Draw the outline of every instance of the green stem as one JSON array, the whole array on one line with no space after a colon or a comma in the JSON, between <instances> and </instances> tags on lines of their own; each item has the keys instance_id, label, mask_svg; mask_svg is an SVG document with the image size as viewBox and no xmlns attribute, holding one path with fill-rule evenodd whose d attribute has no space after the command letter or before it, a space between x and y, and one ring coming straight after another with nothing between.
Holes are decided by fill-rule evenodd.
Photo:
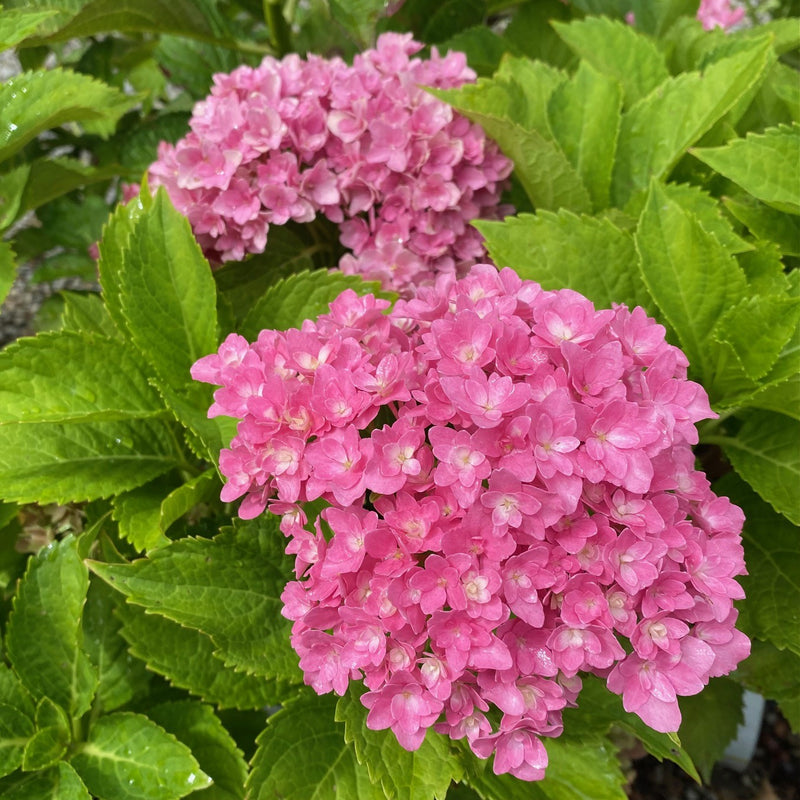
<instances>
[{"instance_id":1,"label":"green stem","mask_svg":"<svg viewBox=\"0 0 800 800\"><path fill-rule=\"evenodd\" d=\"M712 435L710 436L703 436L700 441L701 444L710 444L722 447L734 440L732 437L721 435Z\"/></svg>"},{"instance_id":2,"label":"green stem","mask_svg":"<svg viewBox=\"0 0 800 800\"><path fill-rule=\"evenodd\" d=\"M291 51L291 32L283 13L281 0L263 0L263 5L264 17L269 30L270 39L275 50L277 57L281 57Z\"/></svg>"}]
</instances>

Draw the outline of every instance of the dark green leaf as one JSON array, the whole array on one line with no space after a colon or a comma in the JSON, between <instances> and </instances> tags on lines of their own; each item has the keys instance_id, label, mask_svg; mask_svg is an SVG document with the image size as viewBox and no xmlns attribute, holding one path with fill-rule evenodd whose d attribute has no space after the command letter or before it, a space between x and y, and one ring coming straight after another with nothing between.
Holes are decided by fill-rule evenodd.
<instances>
[{"instance_id":1,"label":"dark green leaf","mask_svg":"<svg viewBox=\"0 0 800 800\"><path fill-rule=\"evenodd\" d=\"M14 256L14 252L10 244L4 241L0 241L0 307L4 301L14 282L16 275L16 266Z\"/></svg>"},{"instance_id":2,"label":"dark green leaf","mask_svg":"<svg viewBox=\"0 0 800 800\"><path fill-rule=\"evenodd\" d=\"M140 607L124 604L116 611L123 624L121 634L129 644L131 654L144 661L149 669L164 676L175 686L186 689L195 695L222 708L259 709L282 701L292 690L285 684L235 671L214 655L215 646L210 638L197 630L180 626L164 617L147 613Z\"/></svg>"},{"instance_id":3,"label":"dark green leaf","mask_svg":"<svg viewBox=\"0 0 800 800\"><path fill-rule=\"evenodd\" d=\"M370 781L366 766L361 766L357 760L353 746L345 742L345 725L334 721L334 714L337 708L337 698L331 695L319 696L306 692L301 697L286 704L282 710L269 718L267 726L257 739L258 746L247 785L250 800L268 800L278 797L288 800L325 800L334 797L344 800L377 800L389 796L400 798L408 795L388 795Z\"/></svg>"},{"instance_id":4,"label":"dark green leaf","mask_svg":"<svg viewBox=\"0 0 800 800\"><path fill-rule=\"evenodd\" d=\"M257 522L221 534L213 540L187 538L155 551L149 557L127 565L92 563L93 570L127 596L130 602L146 607L149 611L205 633L214 641L219 655L227 665L264 676L297 680L297 656L289 646L290 623L282 617L280 596L290 572L283 569L283 537L274 518L266 517Z\"/></svg>"},{"instance_id":5,"label":"dark green leaf","mask_svg":"<svg viewBox=\"0 0 800 800\"><path fill-rule=\"evenodd\" d=\"M377 282L367 282L358 276L350 276L337 272L312 271L293 274L271 286L252 308L239 328L241 335L250 340L255 340L262 329L285 330L299 327L305 319L314 319L329 310L329 304L345 290L350 289L361 295L371 293L386 297Z\"/></svg>"},{"instance_id":6,"label":"dark green leaf","mask_svg":"<svg viewBox=\"0 0 800 800\"><path fill-rule=\"evenodd\" d=\"M570 8L560 0L530 0L517 8L503 36L508 41L521 53L531 58L536 58L558 67L568 67L576 60L573 53L556 33L552 26L552 21L568 21L571 15Z\"/></svg>"},{"instance_id":7,"label":"dark green leaf","mask_svg":"<svg viewBox=\"0 0 800 800\"><path fill-rule=\"evenodd\" d=\"M60 762L50 769L26 775L19 780L11 782L7 787L3 786L3 800L91 800L88 790L72 767L67 762Z\"/></svg>"},{"instance_id":8,"label":"dark green leaf","mask_svg":"<svg viewBox=\"0 0 800 800\"><path fill-rule=\"evenodd\" d=\"M345 723L345 741L354 748L359 763L367 767L370 779L376 783L380 782L386 795L397 800L444 800L451 780L460 781L463 775L461 763L451 755L449 741L446 737L429 730L420 748L415 751L408 751L401 747L391 730L372 731L366 728L365 720L367 712L359 700L360 691L352 687L336 704L336 720Z\"/></svg>"},{"instance_id":9,"label":"dark green leaf","mask_svg":"<svg viewBox=\"0 0 800 800\"><path fill-rule=\"evenodd\" d=\"M445 0L434 6L423 32L423 41L430 43L440 43L462 30L483 23L486 13L486 0Z\"/></svg>"},{"instance_id":10,"label":"dark green leaf","mask_svg":"<svg viewBox=\"0 0 800 800\"><path fill-rule=\"evenodd\" d=\"M24 685L36 697L48 696L74 716L80 716L89 708L97 685L97 675L82 647L81 616L88 586L88 573L77 552L77 541L70 536L31 558L25 576L20 584L8 622L6 643L9 657Z\"/></svg>"},{"instance_id":11,"label":"dark green leaf","mask_svg":"<svg viewBox=\"0 0 800 800\"><path fill-rule=\"evenodd\" d=\"M64 735L64 731L54 725L46 727L40 727L25 745L21 767L23 771L35 771L49 768L56 765L61 759L67 750L68 738Z\"/></svg>"},{"instance_id":12,"label":"dark green leaf","mask_svg":"<svg viewBox=\"0 0 800 800\"><path fill-rule=\"evenodd\" d=\"M146 717L138 714L117 712L98 719L90 730L86 741L72 758L71 763L91 792L101 797L116 800L177 800L185 795L210 785L210 778L200 768L188 748Z\"/></svg>"},{"instance_id":13,"label":"dark green leaf","mask_svg":"<svg viewBox=\"0 0 800 800\"><path fill-rule=\"evenodd\" d=\"M778 413L757 410L751 413L735 438L727 437L721 442L726 454L737 471L773 508L796 525L800 525L800 493L796 490L800 482L800 421Z\"/></svg>"},{"instance_id":14,"label":"dark green leaf","mask_svg":"<svg viewBox=\"0 0 800 800\"><path fill-rule=\"evenodd\" d=\"M782 254L800 256L800 222L795 215L786 214L761 203L748 195L723 198L723 203L733 216L746 226L755 237L767 242L776 242Z\"/></svg>"},{"instance_id":15,"label":"dark green leaf","mask_svg":"<svg viewBox=\"0 0 800 800\"><path fill-rule=\"evenodd\" d=\"M8 775L18 768L22 762L24 749L34 732L34 726L31 719L13 706L0 701L0 776Z\"/></svg>"},{"instance_id":16,"label":"dark green leaf","mask_svg":"<svg viewBox=\"0 0 800 800\"><path fill-rule=\"evenodd\" d=\"M795 733L800 732L800 655L790 650L780 650L772 644L753 639L750 657L740 664L735 674L735 678L748 688L778 702L781 710Z\"/></svg>"},{"instance_id":17,"label":"dark green leaf","mask_svg":"<svg viewBox=\"0 0 800 800\"><path fill-rule=\"evenodd\" d=\"M146 693L149 679L143 663L128 655L126 642L120 635L121 624L114 612L122 600L120 595L98 579L92 578L83 615L83 626L84 648L96 670L99 680L94 703L105 712L113 711Z\"/></svg>"},{"instance_id":18,"label":"dark green leaf","mask_svg":"<svg viewBox=\"0 0 800 800\"><path fill-rule=\"evenodd\" d=\"M648 299L640 278L632 268L637 258L632 237L620 230L608 220L584 216L579 217L567 211L556 214L543 211L535 215L520 215L501 222L479 222L475 225L485 237L489 255L499 267L510 266L524 279L534 280L550 291L566 287L581 292L600 307L610 307L612 303L647 304Z\"/></svg>"},{"instance_id":19,"label":"dark green leaf","mask_svg":"<svg viewBox=\"0 0 800 800\"><path fill-rule=\"evenodd\" d=\"M244 788L247 775L247 766L240 750L210 706L194 701L176 701L156 706L148 711L148 717L189 747L200 767L213 781L213 785L195 795L198 800L241 800L244 795Z\"/></svg>"},{"instance_id":20,"label":"dark green leaf","mask_svg":"<svg viewBox=\"0 0 800 800\"><path fill-rule=\"evenodd\" d=\"M697 695L679 698L682 720L680 731L681 742L691 756L699 771L706 781L710 780L712 768L723 755L727 746L736 737L738 725L743 721L742 704L742 688L729 678L715 678Z\"/></svg>"},{"instance_id":21,"label":"dark green leaf","mask_svg":"<svg viewBox=\"0 0 800 800\"><path fill-rule=\"evenodd\" d=\"M484 26L476 26L468 28L457 33L441 44L441 49L445 52L449 50L464 52L467 57L468 65L480 76L491 76L497 69L504 55L508 53L519 55L516 47L506 38L500 36Z\"/></svg>"},{"instance_id":22,"label":"dark green leaf","mask_svg":"<svg viewBox=\"0 0 800 800\"><path fill-rule=\"evenodd\" d=\"M35 704L15 673L4 664L0 663L0 703L5 703L15 708L24 715L33 719L35 714Z\"/></svg>"}]
</instances>

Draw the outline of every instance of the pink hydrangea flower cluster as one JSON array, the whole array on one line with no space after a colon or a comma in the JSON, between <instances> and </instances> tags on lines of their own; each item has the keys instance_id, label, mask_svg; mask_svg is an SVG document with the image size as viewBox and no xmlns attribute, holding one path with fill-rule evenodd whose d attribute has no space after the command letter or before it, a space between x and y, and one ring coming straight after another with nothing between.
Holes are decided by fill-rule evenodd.
<instances>
[{"instance_id":1,"label":"pink hydrangea flower cluster","mask_svg":"<svg viewBox=\"0 0 800 800\"><path fill-rule=\"evenodd\" d=\"M429 61L410 57L423 46L404 34L382 34L375 48L356 57L352 66L337 58L287 56L279 61L268 56L256 69L245 65L228 74L216 74L210 96L195 106L189 134L175 145L163 143L147 177L151 187L164 186L176 207L187 216L206 255L217 263L264 251L270 225L312 221L318 212L339 225L341 242L349 251L338 264L343 272L381 281L385 288L408 293L440 272L461 273L485 255L480 234L467 223L479 217L496 218L508 210L497 205L512 164L482 130L420 87L453 88L475 79L463 53L451 52L441 57L434 47Z\"/></svg>"},{"instance_id":2,"label":"pink hydrangea flower cluster","mask_svg":"<svg viewBox=\"0 0 800 800\"><path fill-rule=\"evenodd\" d=\"M702 23L704 30L711 30L716 27L728 29L739 23L745 17L746 11L743 6L732 7L730 0L702 0L697 13L697 19Z\"/></svg>"},{"instance_id":3,"label":"pink hydrangea flower cluster","mask_svg":"<svg viewBox=\"0 0 800 800\"><path fill-rule=\"evenodd\" d=\"M548 758L540 737L560 735L562 708L576 704L583 672L598 675L650 726L665 733L679 729L678 696L698 693L712 676L727 674L749 651L749 640L734 628L744 569L740 509L712 493L692 454L697 421L714 416L702 387L686 379L687 360L641 308L599 310L574 290L546 291L510 270L478 265L462 280L447 276L387 313L388 302L346 291L330 307L330 313L287 332L264 330L253 345L234 333L192 368L195 379L220 386L209 414L238 417L238 432L220 459L226 502L242 497L239 515L249 519L268 509L279 515L297 570L282 596L305 681L320 693L344 693L350 681L364 679L368 728L393 730L403 747L417 749L430 727L455 739L465 738L479 758L494 754L494 770L532 781L543 777ZM325 510L309 521L306 503L321 500Z\"/></svg>"}]
</instances>

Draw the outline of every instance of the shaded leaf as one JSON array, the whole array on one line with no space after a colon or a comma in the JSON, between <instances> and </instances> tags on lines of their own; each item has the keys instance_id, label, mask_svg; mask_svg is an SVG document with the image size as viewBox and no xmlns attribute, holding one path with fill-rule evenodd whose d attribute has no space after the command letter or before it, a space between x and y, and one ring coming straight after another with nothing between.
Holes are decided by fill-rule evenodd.
<instances>
[{"instance_id":1,"label":"shaded leaf","mask_svg":"<svg viewBox=\"0 0 800 800\"><path fill-rule=\"evenodd\" d=\"M90 706L97 684L97 675L82 646L81 616L88 587L88 573L77 552L77 539L67 537L29 560L28 567L19 587L8 622L6 640L8 655L25 687L36 697L48 696L74 716L81 716Z\"/></svg>"},{"instance_id":2,"label":"shaded leaf","mask_svg":"<svg viewBox=\"0 0 800 800\"><path fill-rule=\"evenodd\" d=\"M91 800L88 790L71 765L65 762L59 762L56 766L44 771L30 773L2 787L4 800Z\"/></svg>"},{"instance_id":3,"label":"shaded leaf","mask_svg":"<svg viewBox=\"0 0 800 800\"><path fill-rule=\"evenodd\" d=\"M800 255L800 222L795 215L785 214L762 203L749 196L723 197L723 203L733 216L746 226L755 237L764 241L776 243L783 254L796 256Z\"/></svg>"},{"instance_id":4,"label":"shaded leaf","mask_svg":"<svg viewBox=\"0 0 800 800\"><path fill-rule=\"evenodd\" d=\"M14 282L16 275L16 265L14 257L14 252L10 244L4 241L0 241L0 307L4 301Z\"/></svg>"},{"instance_id":5,"label":"shaded leaf","mask_svg":"<svg viewBox=\"0 0 800 800\"><path fill-rule=\"evenodd\" d=\"M34 726L32 720L16 708L4 702L0 702L0 776L8 775L18 768L22 763L24 748L34 733Z\"/></svg>"}]
</instances>

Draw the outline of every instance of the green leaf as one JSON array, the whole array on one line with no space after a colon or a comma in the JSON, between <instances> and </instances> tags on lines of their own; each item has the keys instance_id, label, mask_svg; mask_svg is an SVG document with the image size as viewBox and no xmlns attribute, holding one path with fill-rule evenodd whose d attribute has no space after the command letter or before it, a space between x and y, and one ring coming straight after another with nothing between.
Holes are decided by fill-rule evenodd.
<instances>
[{"instance_id":1,"label":"green leaf","mask_svg":"<svg viewBox=\"0 0 800 800\"><path fill-rule=\"evenodd\" d=\"M715 338L730 345L750 378L757 380L767 374L795 333L800 319L800 298L783 297L771 295L756 295L744 299L723 315L714 331Z\"/></svg>"},{"instance_id":2,"label":"green leaf","mask_svg":"<svg viewBox=\"0 0 800 800\"><path fill-rule=\"evenodd\" d=\"M608 220L576 215L562 210L557 215L543 210L536 215L521 214L501 222L487 221L476 222L475 226L484 235L489 254L498 267L511 266L524 279L535 280L548 290L571 288L584 294L599 307L610 307L612 303L647 304L647 296L640 278L632 268L636 255L632 237L620 230Z\"/></svg>"},{"instance_id":3,"label":"green leaf","mask_svg":"<svg viewBox=\"0 0 800 800\"><path fill-rule=\"evenodd\" d=\"M746 138L733 140L723 147L713 148L694 148L690 151L696 157L740 186L759 200L781 211L800 215L800 124L767 129L763 134L748 134Z\"/></svg>"},{"instance_id":4,"label":"green leaf","mask_svg":"<svg viewBox=\"0 0 800 800\"><path fill-rule=\"evenodd\" d=\"M738 666L734 677L749 689L777 701L783 714L789 722L795 734L800 732L800 655L789 650L780 650L770 643L753 639L750 656Z\"/></svg>"},{"instance_id":5,"label":"green leaf","mask_svg":"<svg viewBox=\"0 0 800 800\"><path fill-rule=\"evenodd\" d=\"M517 7L510 23L503 34L503 38L512 44L520 53L559 67L568 67L576 61L575 56L553 29L552 20L570 20L570 9L561 0L536 0L532 2L526 2Z\"/></svg>"},{"instance_id":6,"label":"green leaf","mask_svg":"<svg viewBox=\"0 0 800 800\"><path fill-rule=\"evenodd\" d=\"M591 197L594 208L599 210L610 206L610 186L620 121L622 95L620 85L616 80L597 71L586 61L582 61L570 81L558 87L550 98L548 110L553 132L564 153L578 172Z\"/></svg>"},{"instance_id":7,"label":"green leaf","mask_svg":"<svg viewBox=\"0 0 800 800\"><path fill-rule=\"evenodd\" d=\"M131 654L144 661L149 669L167 678L172 684L222 708L259 709L282 701L290 690L286 684L239 672L225 666L222 660L214 655L215 645L209 637L199 631L181 626L161 616L146 613L143 608L124 604L116 612L123 625L120 633L128 643Z\"/></svg>"},{"instance_id":8,"label":"green leaf","mask_svg":"<svg viewBox=\"0 0 800 800\"><path fill-rule=\"evenodd\" d=\"M779 513L784 515L796 525L800 525L800 494L796 491L800 481L800 422L785 415L767 411L756 410L750 414L735 438L727 437L722 440L723 449L738 473Z\"/></svg>"},{"instance_id":9,"label":"green leaf","mask_svg":"<svg viewBox=\"0 0 800 800\"><path fill-rule=\"evenodd\" d=\"M663 55L654 42L631 26L617 20L612 20L607 17L589 17L569 24L554 22L553 26L558 34L571 49L598 71L618 81L623 86L625 107L630 107L646 96L670 77Z\"/></svg>"},{"instance_id":10,"label":"green leaf","mask_svg":"<svg viewBox=\"0 0 800 800\"><path fill-rule=\"evenodd\" d=\"M361 295L372 293L385 298L388 294L381 291L378 282L366 282L361 277L345 275L339 272L317 271L307 271L293 274L279 281L268 289L259 301L255 303L240 327L240 333L246 338L254 341L262 329L285 330L299 327L305 319L315 320L319 315L329 312L329 304L345 290L350 289Z\"/></svg>"},{"instance_id":11,"label":"green leaf","mask_svg":"<svg viewBox=\"0 0 800 800\"><path fill-rule=\"evenodd\" d=\"M12 286L16 277L16 266L14 258L14 251L9 243L0 240L0 305L1 307Z\"/></svg>"},{"instance_id":12,"label":"green leaf","mask_svg":"<svg viewBox=\"0 0 800 800\"><path fill-rule=\"evenodd\" d=\"M137 97L126 96L118 90L88 76L59 68L41 72L27 72L10 79L0 86L0 161L10 157L43 131L71 122L79 122L87 132L109 136L120 117L137 103Z\"/></svg>"},{"instance_id":13,"label":"green leaf","mask_svg":"<svg viewBox=\"0 0 800 800\"><path fill-rule=\"evenodd\" d=\"M729 253L733 255L754 250L754 245L738 236L734 231L729 220L723 215L718 200L698 187L690 184L680 184L668 183L660 185L666 195L680 206L684 211L693 215L707 232L713 234Z\"/></svg>"},{"instance_id":14,"label":"green leaf","mask_svg":"<svg viewBox=\"0 0 800 800\"><path fill-rule=\"evenodd\" d=\"M494 775L486 763L477 759L469 759L472 769L467 778L467 784L473 788L483 800L625 800L626 794L623 788L626 782L614 746L605 737L597 737L588 742L572 741L565 737L542 739L548 753L548 764L545 777L542 781L531 783L519 780L508 774Z\"/></svg>"},{"instance_id":15,"label":"green leaf","mask_svg":"<svg viewBox=\"0 0 800 800\"><path fill-rule=\"evenodd\" d=\"M442 43L441 48L443 52L451 50L465 53L469 66L481 77L491 76L497 69L503 57L507 53L518 55L517 48L506 37L502 37L483 25L463 29Z\"/></svg>"},{"instance_id":16,"label":"green leaf","mask_svg":"<svg viewBox=\"0 0 800 800\"><path fill-rule=\"evenodd\" d=\"M445 0L431 7L432 12L424 28L423 35L423 41L430 43L439 43L454 35L460 31L475 25L480 25L484 22L487 12L486 0ZM382 8L386 4L381 3Z\"/></svg>"},{"instance_id":17,"label":"green leaf","mask_svg":"<svg viewBox=\"0 0 800 800\"><path fill-rule=\"evenodd\" d=\"M785 414L800 421L800 405L796 402L800 394L800 374L796 373L790 377L784 380L764 386L761 390L755 392L748 397L741 400L740 404L746 407L763 409Z\"/></svg>"},{"instance_id":18,"label":"green leaf","mask_svg":"<svg viewBox=\"0 0 800 800\"><path fill-rule=\"evenodd\" d=\"M56 765L65 753L68 745L68 738L64 736L64 731L54 726L39 728L25 745L21 767L23 771L35 771L49 768Z\"/></svg>"},{"instance_id":19,"label":"green leaf","mask_svg":"<svg viewBox=\"0 0 800 800\"><path fill-rule=\"evenodd\" d=\"M367 711L359 700L360 691L352 686L346 695L340 698L336 706L336 720L345 723L345 741L354 748L359 763L366 766L371 780L375 783L380 783L387 796L397 800L444 800L451 780L460 781L464 775L459 760L453 757L448 738L429 730L420 748L415 751L408 751L401 747L391 730L369 731L365 723Z\"/></svg>"},{"instance_id":20,"label":"green leaf","mask_svg":"<svg viewBox=\"0 0 800 800\"><path fill-rule=\"evenodd\" d=\"M176 463L173 443L164 424L156 420L136 419L113 422L94 422L81 424L35 423L0 424L0 492L4 498L21 502L74 502L103 498L135 487L173 468Z\"/></svg>"},{"instance_id":21,"label":"green leaf","mask_svg":"<svg viewBox=\"0 0 800 800\"><path fill-rule=\"evenodd\" d=\"M188 748L146 717L138 714L123 712L117 712L99 718L91 728L86 741L72 758L71 763L92 794L116 800L144 800L157 797L161 800L177 800L189 793L207 787L211 782L209 776L202 772Z\"/></svg>"},{"instance_id":22,"label":"green leaf","mask_svg":"<svg viewBox=\"0 0 800 800\"><path fill-rule=\"evenodd\" d=\"M583 675L583 685L578 700L578 708L566 708L563 713L564 728L581 739L590 740L598 735L606 735L613 724L637 736L649 753L661 761L665 758L674 762L699 783L700 777L690 757L672 735L658 732L649 727L637 716L624 710L621 697L610 692L599 678Z\"/></svg>"},{"instance_id":23,"label":"green leaf","mask_svg":"<svg viewBox=\"0 0 800 800\"><path fill-rule=\"evenodd\" d=\"M554 209L563 207L578 213L591 211L591 199L578 173L559 146L553 142L551 133L528 129L516 120L525 119L528 104L520 105L520 91L507 88L501 83L482 80L475 84L468 84L459 89L428 91L451 105L471 120L481 125L489 137L495 140L505 155L514 161L516 175L535 208Z\"/></svg>"},{"instance_id":24,"label":"green leaf","mask_svg":"<svg viewBox=\"0 0 800 800\"><path fill-rule=\"evenodd\" d=\"M179 701L162 704L151 709L147 712L151 719L188 746L200 767L213 781L213 785L195 795L198 800L242 800L247 776L247 765L240 750L210 706L194 701Z\"/></svg>"},{"instance_id":25,"label":"green leaf","mask_svg":"<svg viewBox=\"0 0 800 800\"><path fill-rule=\"evenodd\" d=\"M45 696L40 699L36 707L35 714L35 721L37 729L48 727L56 728L67 742L70 737L70 720L66 712L49 698Z\"/></svg>"},{"instance_id":26,"label":"green leaf","mask_svg":"<svg viewBox=\"0 0 800 800\"><path fill-rule=\"evenodd\" d=\"M221 40L233 45L220 29L219 16L213 13L213 5L203 0L91 0L82 4L80 11L56 32L47 37L46 42L65 41L74 38L83 38L109 32L133 32L172 33L208 41Z\"/></svg>"},{"instance_id":27,"label":"green leaf","mask_svg":"<svg viewBox=\"0 0 800 800\"><path fill-rule=\"evenodd\" d=\"M62 314L62 331L68 331L101 335L108 338L119 337L119 332L112 321L100 295L93 292L75 292L65 291L60 293L64 303L64 310Z\"/></svg>"},{"instance_id":28,"label":"green leaf","mask_svg":"<svg viewBox=\"0 0 800 800\"><path fill-rule=\"evenodd\" d=\"M24 715L33 719L35 714L35 707L33 701L15 673L4 664L0 662L0 703L5 703L15 708Z\"/></svg>"},{"instance_id":29,"label":"green leaf","mask_svg":"<svg viewBox=\"0 0 800 800\"><path fill-rule=\"evenodd\" d=\"M77 539L67 537L29 560L28 568L20 584L8 622L6 640L8 655L24 685L36 697L48 696L76 717L81 716L90 706L97 684L97 675L82 647L81 616L88 586L88 573L77 552Z\"/></svg>"},{"instance_id":30,"label":"green leaf","mask_svg":"<svg viewBox=\"0 0 800 800\"><path fill-rule=\"evenodd\" d=\"M682 15L695 16L699 5L699 0L662 0L656 4L648 0L634 0L631 4L631 10L635 17L636 28L654 36L659 36L666 32Z\"/></svg>"},{"instance_id":31,"label":"green leaf","mask_svg":"<svg viewBox=\"0 0 800 800\"><path fill-rule=\"evenodd\" d=\"M114 422L157 417L164 414L165 410L157 392L149 385L147 373L136 353L119 340L96 335L59 331L20 340L0 352L0 425L6 424Z\"/></svg>"},{"instance_id":32,"label":"green leaf","mask_svg":"<svg viewBox=\"0 0 800 800\"><path fill-rule=\"evenodd\" d=\"M24 163L0 176L0 230L6 230L18 217L23 193L30 174L30 163Z\"/></svg>"},{"instance_id":33,"label":"green leaf","mask_svg":"<svg viewBox=\"0 0 800 800\"><path fill-rule=\"evenodd\" d=\"M281 616L282 603L280 597L290 572L283 555L283 540L274 517L265 517L255 523L222 533L213 540L187 538L155 551L146 559L141 559L127 566L91 562L93 571L128 597L129 601L181 624L206 633L216 643L218 654L228 666L265 676L295 680L299 677L296 655L289 646L290 623Z\"/></svg>"},{"instance_id":34,"label":"green leaf","mask_svg":"<svg viewBox=\"0 0 800 800\"><path fill-rule=\"evenodd\" d=\"M281 711L269 717L267 726L257 739L258 746L247 785L248 797L252 800L267 800L277 796L289 800L325 800L332 797L362 800L380 800L388 795L370 781L367 769L358 763L353 746L345 742L345 725L333 720L337 706L337 698L330 695L318 696L305 691L300 697L285 704Z\"/></svg>"},{"instance_id":35,"label":"green leaf","mask_svg":"<svg viewBox=\"0 0 800 800\"><path fill-rule=\"evenodd\" d=\"M95 705L104 712L112 711L146 693L150 677L146 671L143 663L128 655L126 642L120 635L121 624L114 612L121 603L121 596L97 578L91 580L83 616L83 626L84 648L98 675Z\"/></svg>"},{"instance_id":36,"label":"green leaf","mask_svg":"<svg viewBox=\"0 0 800 800\"><path fill-rule=\"evenodd\" d=\"M769 36L746 43L737 52L710 65L702 72L685 73L667 80L655 91L635 104L622 119L612 186L612 201L621 208L634 196L645 191L652 178L666 177L689 146L693 144L730 110L739 99L758 82L773 58Z\"/></svg>"},{"instance_id":37,"label":"green leaf","mask_svg":"<svg viewBox=\"0 0 800 800\"><path fill-rule=\"evenodd\" d=\"M34 733L34 726L32 720L16 708L0 701L0 776L8 775L18 768L22 763L24 749L30 738Z\"/></svg>"},{"instance_id":38,"label":"green leaf","mask_svg":"<svg viewBox=\"0 0 800 800\"><path fill-rule=\"evenodd\" d=\"M709 782L714 764L722 757L728 744L736 737L738 725L743 721L742 702L742 688L729 678L715 678L697 695L680 698L682 721L679 733L682 744L690 755L704 779Z\"/></svg>"},{"instance_id":39,"label":"green leaf","mask_svg":"<svg viewBox=\"0 0 800 800\"><path fill-rule=\"evenodd\" d=\"M744 274L736 262L714 236L705 230L696 217L672 199L660 184L653 181L635 238L640 260L640 268L647 288L666 319L675 330L691 364L706 380L711 378L714 351L708 347L710 335L721 315L744 296L747 287Z\"/></svg>"},{"instance_id":40,"label":"green leaf","mask_svg":"<svg viewBox=\"0 0 800 800\"><path fill-rule=\"evenodd\" d=\"M383 0L329 0L330 12L333 19L341 24L348 32L352 33L359 44L366 45L374 38L375 26L385 7Z\"/></svg>"},{"instance_id":41,"label":"green leaf","mask_svg":"<svg viewBox=\"0 0 800 800\"><path fill-rule=\"evenodd\" d=\"M3 800L91 800L89 793L80 777L67 762L59 762L56 766L44 771L29 774L14 782L7 788L3 786Z\"/></svg>"},{"instance_id":42,"label":"green leaf","mask_svg":"<svg viewBox=\"0 0 800 800\"><path fill-rule=\"evenodd\" d=\"M748 574L738 579L744 588L746 599L741 605L741 628L752 637L767 640L780 649L788 648L800 656L800 617L797 612L800 602L800 554L797 547L798 529L776 513L764 502L736 474L729 474L714 485L716 492L730 497L745 513L743 540Z\"/></svg>"},{"instance_id":43,"label":"green leaf","mask_svg":"<svg viewBox=\"0 0 800 800\"><path fill-rule=\"evenodd\" d=\"M2 12L0 16L0 51L10 48L32 35L43 22L54 15L56 11L51 9L35 10L11 9Z\"/></svg>"},{"instance_id":44,"label":"green leaf","mask_svg":"<svg viewBox=\"0 0 800 800\"><path fill-rule=\"evenodd\" d=\"M796 256L800 256L800 222L795 215L786 214L776 210L748 196L726 197L722 199L725 206L735 218L745 225L755 237L763 241L776 243L783 254Z\"/></svg>"}]
</instances>

